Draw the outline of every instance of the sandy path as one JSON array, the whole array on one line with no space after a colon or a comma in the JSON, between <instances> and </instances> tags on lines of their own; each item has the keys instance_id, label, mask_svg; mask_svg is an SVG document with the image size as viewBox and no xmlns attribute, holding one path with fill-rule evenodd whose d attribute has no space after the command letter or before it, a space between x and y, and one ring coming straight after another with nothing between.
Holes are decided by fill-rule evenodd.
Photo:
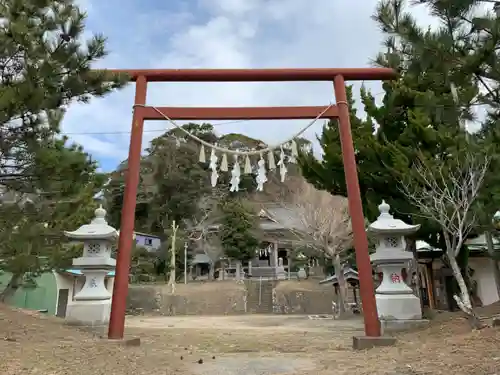
<instances>
[{"instance_id":1,"label":"sandy path","mask_svg":"<svg viewBox=\"0 0 500 375\"><path fill-rule=\"evenodd\" d=\"M234 331L241 330L279 331L298 332L322 332L329 331L359 333L363 331L363 323L360 319L344 320L322 319L310 319L306 316L288 315L244 315L240 316L189 316L155 317L129 317L126 324L128 328L145 329L161 329L176 328L189 329L226 330Z\"/></svg>"}]
</instances>

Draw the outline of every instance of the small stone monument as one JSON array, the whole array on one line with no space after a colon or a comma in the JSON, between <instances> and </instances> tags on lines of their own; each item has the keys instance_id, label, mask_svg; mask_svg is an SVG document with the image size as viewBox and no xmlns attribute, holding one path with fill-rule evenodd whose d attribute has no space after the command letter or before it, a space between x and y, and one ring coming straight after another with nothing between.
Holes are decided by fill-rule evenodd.
<instances>
[{"instance_id":1,"label":"small stone monument","mask_svg":"<svg viewBox=\"0 0 500 375\"><path fill-rule=\"evenodd\" d=\"M413 294L413 290L406 284L402 276L402 269L406 267L413 258L413 253L405 251L406 245L404 237L419 230L420 225L409 225L398 219L396 219L389 213L390 207L384 200L379 207L380 215L376 221L369 225L368 232L375 236L378 240L378 244L376 248L376 252L370 256L372 262L383 274L383 278L380 285L376 290L376 301L378 314L382 324L386 321L401 320L399 321L418 320L422 319L422 312L419 298Z\"/></svg>"},{"instance_id":2,"label":"small stone monument","mask_svg":"<svg viewBox=\"0 0 500 375\"><path fill-rule=\"evenodd\" d=\"M279 280L285 280L286 278L286 274L285 269L283 265L283 258L279 257L278 260L278 264L276 268L276 278Z\"/></svg>"},{"instance_id":3,"label":"small stone monument","mask_svg":"<svg viewBox=\"0 0 500 375\"><path fill-rule=\"evenodd\" d=\"M73 259L73 266L81 270L86 279L83 288L79 292L74 295L74 301L68 304L66 318L71 321L85 325L103 325L108 324L111 307L111 300L112 294L106 289L105 282L105 277L110 271L115 269L116 260L111 258L111 254L113 243L118 237L118 232L112 227L108 225L105 217L107 212L101 207L95 210L95 217L90 224L83 225L75 231L71 232L64 232L68 239L79 241L84 243L83 257Z\"/></svg>"},{"instance_id":4,"label":"small stone monument","mask_svg":"<svg viewBox=\"0 0 500 375\"><path fill-rule=\"evenodd\" d=\"M305 266L300 266L298 271L297 274L298 279L306 279L307 277L307 273L304 267Z\"/></svg>"}]
</instances>

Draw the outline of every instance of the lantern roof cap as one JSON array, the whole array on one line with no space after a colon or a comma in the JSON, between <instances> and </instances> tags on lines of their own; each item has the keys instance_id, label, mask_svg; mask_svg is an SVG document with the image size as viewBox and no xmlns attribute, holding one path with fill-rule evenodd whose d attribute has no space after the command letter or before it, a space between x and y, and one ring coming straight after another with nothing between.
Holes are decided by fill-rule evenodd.
<instances>
[{"instance_id":1,"label":"lantern roof cap","mask_svg":"<svg viewBox=\"0 0 500 375\"><path fill-rule=\"evenodd\" d=\"M75 231L65 231L64 233L68 238L78 240L91 240L102 239L112 240L117 238L118 234L117 230L108 224L105 218L106 216L106 210L101 206L95 210L95 218L88 224L83 225Z\"/></svg>"},{"instance_id":2,"label":"lantern roof cap","mask_svg":"<svg viewBox=\"0 0 500 375\"><path fill-rule=\"evenodd\" d=\"M381 204L378 207L380 214L376 221L372 223L368 226L368 232L374 234L385 235L404 235L414 233L420 229L420 225L411 225L407 224L399 219L395 219L389 212L391 207L383 200Z\"/></svg>"}]
</instances>

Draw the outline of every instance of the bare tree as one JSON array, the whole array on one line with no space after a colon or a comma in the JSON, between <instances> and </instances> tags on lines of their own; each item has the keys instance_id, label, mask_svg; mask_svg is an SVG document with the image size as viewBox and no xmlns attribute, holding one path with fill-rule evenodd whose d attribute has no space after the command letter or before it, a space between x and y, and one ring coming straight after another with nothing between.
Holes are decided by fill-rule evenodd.
<instances>
[{"instance_id":1,"label":"bare tree","mask_svg":"<svg viewBox=\"0 0 500 375\"><path fill-rule=\"evenodd\" d=\"M292 228L294 233L315 250L332 260L339 285L339 296L338 303L340 315L344 314L346 310L346 283L341 262L341 253L351 247L352 237L351 221L348 212L348 202L345 197L332 195L326 191L319 190L302 179L292 186L288 200L283 203L289 210L290 214L297 219L296 228Z\"/></svg>"},{"instance_id":2,"label":"bare tree","mask_svg":"<svg viewBox=\"0 0 500 375\"><path fill-rule=\"evenodd\" d=\"M200 236L197 243L200 249L201 248L210 261L209 266L209 279L214 281L215 267L218 261L221 260L223 253L223 249L219 239L218 233L218 229L215 229L207 231Z\"/></svg>"},{"instance_id":3,"label":"bare tree","mask_svg":"<svg viewBox=\"0 0 500 375\"><path fill-rule=\"evenodd\" d=\"M200 201L198 205L200 215L186 222L189 229L189 240L194 241L197 245L198 249L202 250L209 259L210 263L209 274L209 280L214 280L215 267L216 263L222 258L223 250L218 237L219 225L217 224L221 217L218 207L218 202L226 196L228 192L215 190L210 197L203 197Z\"/></svg>"},{"instance_id":4,"label":"bare tree","mask_svg":"<svg viewBox=\"0 0 500 375\"><path fill-rule=\"evenodd\" d=\"M453 296L459 307L463 312L475 319L475 315L467 287L459 266L457 262L457 258L467 236L477 221L476 214L473 210L473 205L477 197L489 165L489 158L475 155L471 152L467 152L459 159L448 162L432 163L432 167L419 160L413 167L414 175L402 184L402 190L408 199L419 209L422 216L437 223L441 228L446 248L445 253L460 290L460 295Z\"/></svg>"}]
</instances>

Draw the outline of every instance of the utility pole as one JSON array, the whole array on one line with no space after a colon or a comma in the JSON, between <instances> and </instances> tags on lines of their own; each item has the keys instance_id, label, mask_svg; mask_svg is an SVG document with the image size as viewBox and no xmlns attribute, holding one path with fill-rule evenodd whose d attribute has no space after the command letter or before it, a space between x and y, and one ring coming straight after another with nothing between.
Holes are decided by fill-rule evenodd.
<instances>
[{"instance_id":1,"label":"utility pole","mask_svg":"<svg viewBox=\"0 0 500 375\"><path fill-rule=\"evenodd\" d=\"M184 284L187 284L187 267L188 269L187 262L187 253L188 245L187 240L184 245Z\"/></svg>"}]
</instances>

